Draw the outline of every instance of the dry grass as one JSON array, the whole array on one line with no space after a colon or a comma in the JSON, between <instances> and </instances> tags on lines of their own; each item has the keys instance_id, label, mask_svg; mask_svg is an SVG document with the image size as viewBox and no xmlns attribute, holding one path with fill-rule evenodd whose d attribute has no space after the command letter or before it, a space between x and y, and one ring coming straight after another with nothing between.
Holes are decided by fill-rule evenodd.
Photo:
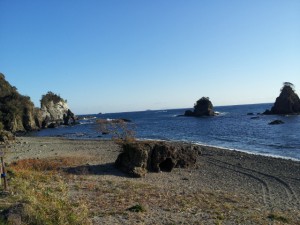
<instances>
[{"instance_id":1,"label":"dry grass","mask_svg":"<svg viewBox=\"0 0 300 225\"><path fill-rule=\"evenodd\" d=\"M154 183L150 183L143 179L121 178L116 179L112 176L98 176L86 174L67 174L61 168L73 167L86 164L88 159L80 157L61 157L57 158L20 160L11 164L9 169L14 176L10 181L12 194L9 200L11 204L18 202L25 203L24 213L27 224L89 224L91 218L96 217L107 218L125 216L129 222L138 220L147 225L146 219L160 215L169 215L169 217L181 215L185 217L185 222L192 224L202 224L194 221L201 221L205 218L205 224L246 224L250 221L254 224L298 224L289 214L282 212L271 213L249 197L220 191L194 190L182 190L176 189L176 185L167 187ZM138 206L141 210L136 211L127 209ZM169 224L173 224L173 219L168 219Z\"/></svg>"},{"instance_id":2,"label":"dry grass","mask_svg":"<svg viewBox=\"0 0 300 225\"><path fill-rule=\"evenodd\" d=\"M37 159L25 159L17 161L12 163L10 167L15 171L22 171L26 170L39 171L56 171L65 167L80 165L86 162L88 158L82 157L55 157L57 158Z\"/></svg>"},{"instance_id":3,"label":"dry grass","mask_svg":"<svg viewBox=\"0 0 300 225\"><path fill-rule=\"evenodd\" d=\"M236 196L232 196L222 192L216 193L204 191L191 192L184 193L172 188L166 189L147 183L135 180L118 181L109 179L97 179L97 181L83 176L82 179L77 179L73 185L73 190L77 192L76 196L80 196L79 192L86 198L90 204L90 209L93 215L103 217L114 215L126 215L130 217L142 217L139 215L134 215L130 212L128 212L128 208L138 205L144 209L142 214L145 218L153 210L160 211L161 213L190 215L190 217L197 217L204 214L211 220L218 221L232 221L241 223L250 219L255 220L261 212L254 209L254 206L251 202ZM247 214L243 219L239 215L244 215ZM87 191L90 194L86 195ZM81 190L87 190L84 192Z\"/></svg>"},{"instance_id":4,"label":"dry grass","mask_svg":"<svg viewBox=\"0 0 300 225\"><path fill-rule=\"evenodd\" d=\"M79 225L84 224L89 224L90 222L88 218L89 216L88 208L85 202L81 200L73 201L70 200L68 185L58 171L63 166L67 166L77 164L82 160L78 158L58 158L56 159L31 159L21 160L11 164L9 168L10 174L12 177L10 180L10 188L11 194L9 200L11 204L16 203L22 203L24 206L21 213L25 223L26 224L34 225L47 224L51 225L64 224L75 224Z\"/></svg>"}]
</instances>

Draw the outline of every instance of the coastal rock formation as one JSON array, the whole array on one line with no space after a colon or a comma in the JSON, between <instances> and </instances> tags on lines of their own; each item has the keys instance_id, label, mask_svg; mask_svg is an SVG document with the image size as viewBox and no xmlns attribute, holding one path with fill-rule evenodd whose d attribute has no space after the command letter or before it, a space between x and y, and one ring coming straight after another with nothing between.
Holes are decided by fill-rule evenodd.
<instances>
[{"instance_id":1,"label":"coastal rock formation","mask_svg":"<svg viewBox=\"0 0 300 225\"><path fill-rule=\"evenodd\" d=\"M285 123L281 120L275 120L271 122L270 121L269 125L276 125L283 124Z\"/></svg>"},{"instance_id":2,"label":"coastal rock formation","mask_svg":"<svg viewBox=\"0 0 300 225\"><path fill-rule=\"evenodd\" d=\"M11 141L15 140L15 136L10 132L9 131L1 130L0 133L0 142L5 143L9 141Z\"/></svg>"},{"instance_id":3,"label":"coastal rock formation","mask_svg":"<svg viewBox=\"0 0 300 225\"><path fill-rule=\"evenodd\" d=\"M12 86L5 80L5 76L0 72L0 131L3 130L9 131L14 133L19 132L23 132L37 130L41 128L46 128L49 124L53 123L58 124L67 124L74 123L75 117L67 105L66 101L62 99L58 96L50 92L42 97L41 104L41 109L34 107L33 103L30 99L30 97L19 94L16 87Z\"/></svg>"},{"instance_id":4,"label":"coastal rock formation","mask_svg":"<svg viewBox=\"0 0 300 225\"><path fill-rule=\"evenodd\" d=\"M267 115L272 114L299 114L300 112L300 100L298 96L295 92L293 84L288 82L284 82L279 97L277 97L275 102L271 110L267 110L263 113Z\"/></svg>"},{"instance_id":5,"label":"coastal rock formation","mask_svg":"<svg viewBox=\"0 0 300 225\"><path fill-rule=\"evenodd\" d=\"M41 103L41 107L42 123L42 127L45 128L49 127L52 128L62 124L66 125L70 125L71 123L75 123L75 116L71 111L68 106L67 102L58 95L55 94L51 92L46 93L48 94L42 96Z\"/></svg>"},{"instance_id":6,"label":"coastal rock formation","mask_svg":"<svg viewBox=\"0 0 300 225\"><path fill-rule=\"evenodd\" d=\"M35 121L36 116L36 112L34 106L34 105L28 96L24 96L18 93L17 89L9 84L5 79L4 75L0 73L0 128L8 131L15 132L19 132L35 130L39 128Z\"/></svg>"},{"instance_id":7,"label":"coastal rock formation","mask_svg":"<svg viewBox=\"0 0 300 225\"><path fill-rule=\"evenodd\" d=\"M65 114L63 115L64 125L68 125L77 123L76 122L76 119L74 113L70 111L72 110L68 109L67 114Z\"/></svg>"},{"instance_id":8,"label":"coastal rock formation","mask_svg":"<svg viewBox=\"0 0 300 225\"><path fill-rule=\"evenodd\" d=\"M197 117L206 116L212 116L216 115L213 109L213 105L211 101L210 101L208 97L202 97L202 98L198 100L194 106L194 111L188 110L185 112L184 116L193 116Z\"/></svg>"},{"instance_id":9,"label":"coastal rock formation","mask_svg":"<svg viewBox=\"0 0 300 225\"><path fill-rule=\"evenodd\" d=\"M118 157L115 163L116 167L129 174L135 177L143 177L149 171L154 172L158 172L162 171L169 172L175 167L184 168L189 168L195 166L197 156L200 152L197 146L181 143L158 142L152 141L135 141L133 142L127 142L123 144L123 151Z\"/></svg>"}]
</instances>

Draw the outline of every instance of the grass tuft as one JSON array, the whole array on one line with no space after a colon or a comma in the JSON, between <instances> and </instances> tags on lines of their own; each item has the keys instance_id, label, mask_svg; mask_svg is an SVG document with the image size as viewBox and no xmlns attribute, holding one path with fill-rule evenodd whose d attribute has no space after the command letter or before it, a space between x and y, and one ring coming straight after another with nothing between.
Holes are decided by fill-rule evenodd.
<instances>
[{"instance_id":1,"label":"grass tuft","mask_svg":"<svg viewBox=\"0 0 300 225\"><path fill-rule=\"evenodd\" d=\"M140 204L136 204L138 205L135 205L127 209L128 211L133 212L145 212L146 211L143 206L140 205Z\"/></svg>"},{"instance_id":2,"label":"grass tuft","mask_svg":"<svg viewBox=\"0 0 300 225\"><path fill-rule=\"evenodd\" d=\"M268 215L268 219L272 220L273 221L279 221L285 223L289 223L289 219L286 218L286 217L276 214L273 213Z\"/></svg>"}]
</instances>

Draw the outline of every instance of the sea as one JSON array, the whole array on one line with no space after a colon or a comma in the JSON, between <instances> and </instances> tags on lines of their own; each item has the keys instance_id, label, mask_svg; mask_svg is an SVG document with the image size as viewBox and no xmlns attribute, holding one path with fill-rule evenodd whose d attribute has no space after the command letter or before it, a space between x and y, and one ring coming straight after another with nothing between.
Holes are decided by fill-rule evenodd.
<instances>
[{"instance_id":1,"label":"sea","mask_svg":"<svg viewBox=\"0 0 300 225\"><path fill-rule=\"evenodd\" d=\"M179 115L183 115L186 109L150 110L135 112L109 113L101 114L80 115L79 125L70 126L61 126L57 128L43 130L30 133L31 136L37 136L64 137L70 139L96 139L100 140L112 138L108 135L103 135L97 122L98 119L111 120L120 118L130 120L129 125L134 131L136 139L143 139L177 141L182 141L209 146L213 146L250 153L295 160L300 161L300 115L291 115L287 116L275 115L261 115L265 110L271 108L273 104L268 103L264 104L239 105L229 106L217 106L213 109L218 112L219 116L207 117L184 117ZM273 125L268 125L272 120L282 120L285 124Z\"/></svg>"}]
</instances>

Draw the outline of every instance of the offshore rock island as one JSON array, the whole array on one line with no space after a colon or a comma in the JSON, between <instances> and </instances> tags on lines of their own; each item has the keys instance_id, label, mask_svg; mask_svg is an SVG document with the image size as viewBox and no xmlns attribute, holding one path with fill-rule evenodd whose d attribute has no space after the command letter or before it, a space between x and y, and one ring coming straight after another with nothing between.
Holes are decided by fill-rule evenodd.
<instances>
[{"instance_id":1,"label":"offshore rock island","mask_svg":"<svg viewBox=\"0 0 300 225\"><path fill-rule=\"evenodd\" d=\"M185 116L201 117L204 116L215 116L216 114L213 109L213 105L211 101L210 102L209 97L203 97L197 101L194 106L194 110L193 111L189 110L185 111L184 117Z\"/></svg>"},{"instance_id":2,"label":"offshore rock island","mask_svg":"<svg viewBox=\"0 0 300 225\"><path fill-rule=\"evenodd\" d=\"M296 114L300 114L300 100L298 96L295 92L293 83L288 82L284 82L279 97L277 97L275 102L271 110L267 110L263 113L266 115L278 114L281 115Z\"/></svg>"}]
</instances>

